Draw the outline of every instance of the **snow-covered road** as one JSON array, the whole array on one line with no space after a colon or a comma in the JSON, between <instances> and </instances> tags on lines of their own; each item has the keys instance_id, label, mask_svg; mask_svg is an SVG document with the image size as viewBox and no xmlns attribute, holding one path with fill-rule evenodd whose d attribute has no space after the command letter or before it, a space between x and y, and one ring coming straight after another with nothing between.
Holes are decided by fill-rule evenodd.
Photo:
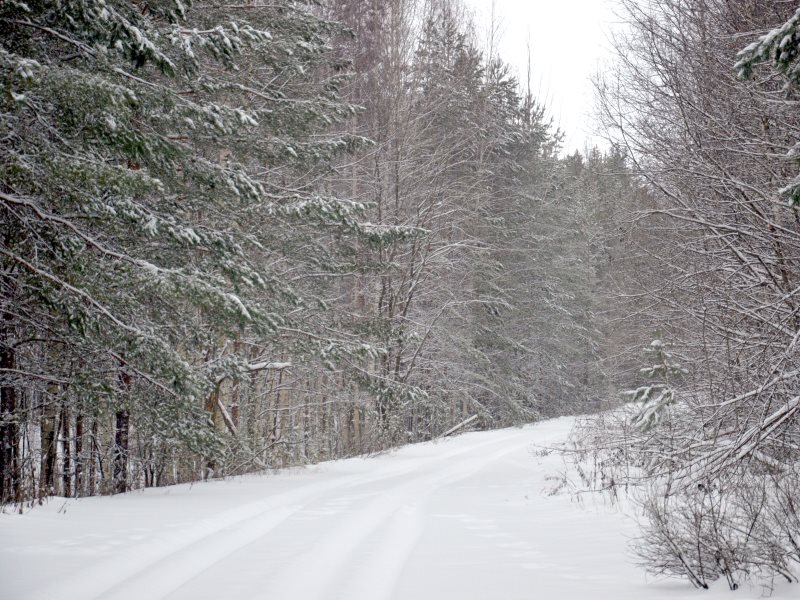
<instances>
[{"instance_id":1,"label":"snow-covered road","mask_svg":"<svg viewBox=\"0 0 800 600\"><path fill-rule=\"evenodd\" d=\"M24 515L0 515L0 598L11 600L169 599L214 600L389 600L644 599L709 598L680 582L648 583L626 554L626 539L636 531L632 522L609 506L578 503L567 495L549 496L547 476L561 471L562 461L556 454L541 455L535 446L563 442L573 421L566 417L523 428L464 435L438 443L415 445L380 457L340 461L292 471L76 501L55 500ZM797 597L799 589L782 588L775 598ZM737 598L758 596L758 591L738 591ZM727 597L727 591L715 588L710 595Z\"/></svg>"}]
</instances>

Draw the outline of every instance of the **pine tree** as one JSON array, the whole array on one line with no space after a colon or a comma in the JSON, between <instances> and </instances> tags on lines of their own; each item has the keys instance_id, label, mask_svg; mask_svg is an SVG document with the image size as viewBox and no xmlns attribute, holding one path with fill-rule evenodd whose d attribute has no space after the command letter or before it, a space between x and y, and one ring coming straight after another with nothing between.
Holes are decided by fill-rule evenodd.
<instances>
[{"instance_id":1,"label":"pine tree","mask_svg":"<svg viewBox=\"0 0 800 600\"><path fill-rule=\"evenodd\" d=\"M675 401L675 387L688 372L678 363L674 359L673 354L668 351L667 346L659 339L654 339L644 351L644 357L649 361L650 365L639 370L641 375L648 380L648 384L625 392L624 395L629 401L643 404L631 421L633 426L645 430L649 429L657 425L662 419L666 411Z\"/></svg>"},{"instance_id":2,"label":"pine tree","mask_svg":"<svg viewBox=\"0 0 800 600\"><path fill-rule=\"evenodd\" d=\"M387 230L359 222L364 206L327 195L319 182L335 156L365 146L367 140L341 131L358 108L340 100L339 91L347 77L347 66L327 44L341 27L316 16L313 2L279 2L264 6L218 6L212 3L149 2L144 5L102 0L70 0L56 4L11 2L0 7L2 95L0 121L3 134L0 200L0 260L2 264L2 419L0 435L3 500L19 496L20 457L18 446L19 426L29 426L52 409L70 404L63 431L72 432L72 415L117 424L115 456L126 457L129 426L154 439L167 457L176 449L214 455L222 448L209 413L235 437L237 429L217 391L222 382L249 377L282 355L315 356L321 361L376 354L380 351L345 332L332 335L318 315L325 300L308 292L296 271L333 273L351 261L353 243L387 242L409 234L402 228ZM120 462L120 479L136 467ZM233 353L235 339L247 341Z\"/></svg>"},{"instance_id":3,"label":"pine tree","mask_svg":"<svg viewBox=\"0 0 800 600\"><path fill-rule=\"evenodd\" d=\"M800 83L800 7L789 20L778 27L772 29L744 48L738 53L735 68L741 79L752 79L757 65L768 64L785 78L785 88L790 99L792 95L792 89L796 90ZM792 206L800 206L800 175L791 182L779 190L780 194L787 199ZM787 159L794 160L800 152L800 144L796 144L788 153Z\"/></svg>"}]
</instances>

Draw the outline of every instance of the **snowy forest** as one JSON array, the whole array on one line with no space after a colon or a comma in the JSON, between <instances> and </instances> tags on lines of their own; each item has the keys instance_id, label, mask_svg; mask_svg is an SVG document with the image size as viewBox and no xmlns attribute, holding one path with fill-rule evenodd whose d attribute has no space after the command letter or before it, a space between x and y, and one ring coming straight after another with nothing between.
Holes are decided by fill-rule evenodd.
<instances>
[{"instance_id":1,"label":"snowy forest","mask_svg":"<svg viewBox=\"0 0 800 600\"><path fill-rule=\"evenodd\" d=\"M796 364L800 322L800 8L789 0L621 0L615 62L596 78L597 112L609 146L565 152L562 134L526 76L518 76L458 0L283 0L238 2L162 0L4 0L0 9L0 505L17 512L51 497L99 496L376 453L468 429L500 429L564 415L582 415L568 453L582 469L583 485L601 493L630 494L645 517L634 547L649 572L683 577L701 589L721 579L733 589L754 575L797 581L800 554L800 371Z\"/></svg>"}]
</instances>

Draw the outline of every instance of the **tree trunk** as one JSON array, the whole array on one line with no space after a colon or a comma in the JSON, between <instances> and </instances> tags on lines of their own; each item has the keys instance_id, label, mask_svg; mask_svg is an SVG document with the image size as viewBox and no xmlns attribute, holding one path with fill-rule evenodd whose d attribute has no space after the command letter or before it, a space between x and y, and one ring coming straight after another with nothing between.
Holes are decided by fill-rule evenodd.
<instances>
[{"instance_id":1,"label":"tree trunk","mask_svg":"<svg viewBox=\"0 0 800 600\"><path fill-rule=\"evenodd\" d=\"M353 420L353 434L356 453L361 454L364 450L362 442L361 413L360 408L357 403L353 408L352 418Z\"/></svg>"},{"instance_id":2,"label":"tree trunk","mask_svg":"<svg viewBox=\"0 0 800 600\"><path fill-rule=\"evenodd\" d=\"M49 385L48 393L44 400L40 425L41 441L41 457L39 491L40 498L53 494L54 488L56 457L56 434L57 414L55 408L55 399L57 392L54 385Z\"/></svg>"},{"instance_id":3,"label":"tree trunk","mask_svg":"<svg viewBox=\"0 0 800 600\"><path fill-rule=\"evenodd\" d=\"M90 441L89 442L89 461L88 484L87 495L92 496L96 493L96 471L99 459L99 451L97 442L99 425L96 416L92 420Z\"/></svg>"},{"instance_id":4,"label":"tree trunk","mask_svg":"<svg viewBox=\"0 0 800 600\"><path fill-rule=\"evenodd\" d=\"M216 429L217 426L219 410L218 408L220 388L218 384L210 394L206 404L205 409L209 414ZM212 478L216 470L216 463L213 456L208 456L205 461L202 478L205 480Z\"/></svg>"},{"instance_id":5,"label":"tree trunk","mask_svg":"<svg viewBox=\"0 0 800 600\"><path fill-rule=\"evenodd\" d=\"M115 419L115 431L113 461L113 488L115 493L123 493L128 491L128 463L129 441L129 423L130 419L128 410L123 409L116 412Z\"/></svg>"},{"instance_id":6,"label":"tree trunk","mask_svg":"<svg viewBox=\"0 0 800 600\"><path fill-rule=\"evenodd\" d=\"M63 460L62 471L62 495L70 498L72 490L72 481L71 472L72 466L71 462L70 425L70 420L68 407L64 406L61 413L62 447L62 456Z\"/></svg>"},{"instance_id":7,"label":"tree trunk","mask_svg":"<svg viewBox=\"0 0 800 600\"><path fill-rule=\"evenodd\" d=\"M126 408L118 409L115 415L115 429L112 465L113 493L123 493L129 490L128 471L130 415ZM127 396L131 386L131 377L125 370L124 360L120 365L119 378L120 392L121 396Z\"/></svg>"},{"instance_id":8,"label":"tree trunk","mask_svg":"<svg viewBox=\"0 0 800 600\"><path fill-rule=\"evenodd\" d=\"M75 426L75 497L80 497L83 493L83 464L84 460L83 451L84 419L82 414L79 413L76 415Z\"/></svg>"},{"instance_id":9,"label":"tree trunk","mask_svg":"<svg viewBox=\"0 0 800 600\"><path fill-rule=\"evenodd\" d=\"M16 390L11 384L5 382L0 388L0 505L19 499L20 494L19 471L19 432L16 420L16 405L17 401ZM8 329L4 328L2 338L0 342L0 368L6 370L12 370L16 368L16 358L14 349L10 345L10 337ZM4 315L4 320L8 319L9 315Z\"/></svg>"}]
</instances>

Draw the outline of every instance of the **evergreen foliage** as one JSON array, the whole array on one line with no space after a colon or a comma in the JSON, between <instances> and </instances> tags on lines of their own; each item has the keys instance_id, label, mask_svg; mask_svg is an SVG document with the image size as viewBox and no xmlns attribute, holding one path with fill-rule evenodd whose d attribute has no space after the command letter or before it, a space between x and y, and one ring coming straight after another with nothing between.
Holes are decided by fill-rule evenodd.
<instances>
[{"instance_id":1,"label":"evergreen foliage","mask_svg":"<svg viewBox=\"0 0 800 600\"><path fill-rule=\"evenodd\" d=\"M688 372L676 362L664 343L658 339L654 339L644 351L645 357L651 365L640 369L640 374L648 380L648 384L623 393L629 401L642 404L641 408L632 419L632 426L645 430L649 429L658 424L667 408L675 402L675 386Z\"/></svg>"},{"instance_id":2,"label":"evergreen foliage","mask_svg":"<svg viewBox=\"0 0 800 600\"><path fill-rule=\"evenodd\" d=\"M0 6L2 78L0 172L0 468L3 502L107 493L383 450L396 444L436 438L464 421L483 428L521 424L541 417L598 408L617 369L602 366L606 304L613 270L603 249L614 227L608 206L621 198L628 173L623 154L559 157L561 136L529 90L523 91L506 63L482 51L459 2L282 0L270 3L66 0L59 2L8 2Z\"/></svg>"},{"instance_id":3,"label":"evergreen foliage","mask_svg":"<svg viewBox=\"0 0 800 600\"><path fill-rule=\"evenodd\" d=\"M768 64L785 79L785 88L789 97L794 97L800 84L800 9L797 9L793 16L780 26L771 30L738 52L735 68L740 78L751 79L754 75L754 68L760 64ZM788 199L789 203L796 207L800 204L800 174L794 180L780 190L780 194ZM789 150L787 157L790 161L795 161L800 152L800 142Z\"/></svg>"},{"instance_id":4,"label":"evergreen foliage","mask_svg":"<svg viewBox=\"0 0 800 600\"><path fill-rule=\"evenodd\" d=\"M321 306L312 289L294 281L297 268L333 272L352 260L351 243L386 243L415 233L402 228L387 229L361 224L362 204L333 198L314 182L335 156L365 146L366 139L340 132L337 126L359 110L339 98L347 67L327 45L340 27L313 14L313 5L295 2L259 7L220 7L209 4L82 2L4 4L0 11L3 45L2 179L3 347L17 367L2 371L4 394L17 396L14 405L3 407L8 419L67 405L96 419L109 412L129 411L140 431L166 445L177 441L196 452L216 454L218 437L208 420L209 401L221 381L249 373L262 351L274 356L283 349L329 357L375 355L380 352L363 342L328 334L309 318ZM253 339L246 353L225 351L230 339Z\"/></svg>"}]
</instances>

